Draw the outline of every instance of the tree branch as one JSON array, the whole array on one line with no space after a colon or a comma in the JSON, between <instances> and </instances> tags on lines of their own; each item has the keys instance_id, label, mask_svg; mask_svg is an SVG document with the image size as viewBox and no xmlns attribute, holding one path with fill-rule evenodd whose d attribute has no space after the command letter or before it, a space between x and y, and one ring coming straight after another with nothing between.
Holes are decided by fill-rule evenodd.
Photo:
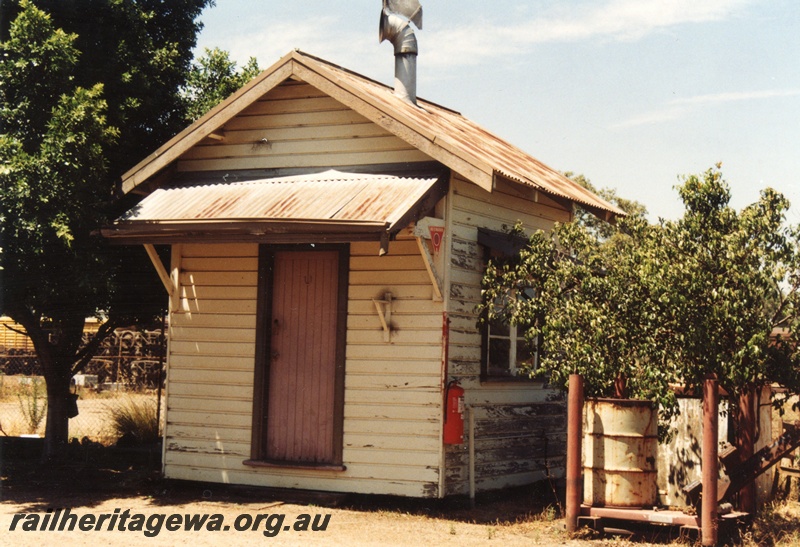
<instances>
[{"instance_id":1,"label":"tree branch","mask_svg":"<svg viewBox=\"0 0 800 547\"><path fill-rule=\"evenodd\" d=\"M110 319L102 324L92 338L76 355L75 364L71 370L71 376L81 371L94 357L100 345L108 336L112 332L121 325L117 319Z\"/></svg>"},{"instance_id":2,"label":"tree branch","mask_svg":"<svg viewBox=\"0 0 800 547\"><path fill-rule=\"evenodd\" d=\"M26 337L29 337L28 333L25 331L14 328L7 324L2 325L7 329L11 331Z\"/></svg>"}]
</instances>

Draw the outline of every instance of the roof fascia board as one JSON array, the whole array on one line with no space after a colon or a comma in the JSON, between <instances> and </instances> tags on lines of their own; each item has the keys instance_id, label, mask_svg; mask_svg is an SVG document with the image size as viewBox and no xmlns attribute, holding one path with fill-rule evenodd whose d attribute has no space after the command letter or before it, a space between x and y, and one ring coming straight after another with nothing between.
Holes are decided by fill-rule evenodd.
<instances>
[{"instance_id":1,"label":"roof fascia board","mask_svg":"<svg viewBox=\"0 0 800 547\"><path fill-rule=\"evenodd\" d=\"M256 99L269 91L291 76L293 72L293 62L288 60L287 56L254 80L214 108L174 137L123 175L122 190L126 194L171 163L184 153L252 104L247 99L253 95Z\"/></svg>"},{"instance_id":2,"label":"roof fascia board","mask_svg":"<svg viewBox=\"0 0 800 547\"><path fill-rule=\"evenodd\" d=\"M434 182L420 197L413 205L396 218L388 220L390 225L388 229L392 234L408 226L411 222L416 220L421 213L431 209L447 194L449 186L450 174L446 173Z\"/></svg>"},{"instance_id":3,"label":"roof fascia board","mask_svg":"<svg viewBox=\"0 0 800 547\"><path fill-rule=\"evenodd\" d=\"M433 143L454 155L461 157L463 153L464 147L445 134L440 134L434 135ZM495 170L492 166L482 161L475 157L471 157L467 161L471 164L476 166L481 172L487 173L491 173Z\"/></svg>"},{"instance_id":4,"label":"roof fascia board","mask_svg":"<svg viewBox=\"0 0 800 547\"><path fill-rule=\"evenodd\" d=\"M298 77L352 109L411 145L455 171L482 188L491 192L493 172L488 166L479 166L445 147L435 135L416 126L410 120L394 111L390 113L385 111L376 103L368 100L359 92L332 75L325 74L301 60L295 63L295 73Z\"/></svg>"},{"instance_id":5,"label":"roof fascia board","mask_svg":"<svg viewBox=\"0 0 800 547\"><path fill-rule=\"evenodd\" d=\"M262 242L321 242L335 239L340 242L353 241L378 241L386 234L389 227L386 222L368 221L364 222L352 221L328 221L279 219L267 221L252 220L235 222L199 222L195 221L183 222L132 222L101 228L101 234L113 244L167 244L197 241L200 237L205 241L226 242L257 241Z\"/></svg>"},{"instance_id":6,"label":"roof fascia board","mask_svg":"<svg viewBox=\"0 0 800 547\"><path fill-rule=\"evenodd\" d=\"M315 232L261 234L254 234L227 232L209 232L197 231L195 232L139 233L121 234L107 240L110 245L168 245L203 242L224 244L241 243L298 244L346 243L366 241L380 242L386 231L374 232L328 233L323 231Z\"/></svg>"},{"instance_id":7,"label":"roof fascia board","mask_svg":"<svg viewBox=\"0 0 800 547\"><path fill-rule=\"evenodd\" d=\"M622 216L627 216L626 212L596 195L593 194L594 198L600 204L590 204L586 199L582 200L570 197L560 192L536 185L529 181L521 178L510 173L502 172L498 172L496 180L500 179L532 188L546 195L550 199L559 204L566 210L571 211L573 206L578 206L590 212L602 220L609 222L611 217ZM567 183L571 183L571 181L559 173L554 172ZM599 206L603 203L604 207Z\"/></svg>"},{"instance_id":8,"label":"roof fascia board","mask_svg":"<svg viewBox=\"0 0 800 547\"><path fill-rule=\"evenodd\" d=\"M338 227L347 231L352 230L370 230L387 228L389 224L385 221L375 220L340 220L297 218L227 218L204 220L200 219L178 220L143 220L121 221L109 227L109 234L118 230L132 229L143 231L157 231L177 227L183 230L206 229L224 230L229 229L243 229L250 230L273 229L273 227L298 226L302 229L309 227L320 226L328 227L332 230Z\"/></svg>"}]
</instances>

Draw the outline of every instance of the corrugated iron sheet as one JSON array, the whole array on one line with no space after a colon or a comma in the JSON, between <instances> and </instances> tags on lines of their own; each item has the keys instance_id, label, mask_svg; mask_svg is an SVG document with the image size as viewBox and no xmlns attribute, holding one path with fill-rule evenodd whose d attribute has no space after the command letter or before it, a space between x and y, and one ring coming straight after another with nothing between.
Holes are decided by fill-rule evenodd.
<instances>
[{"instance_id":1,"label":"corrugated iron sheet","mask_svg":"<svg viewBox=\"0 0 800 547\"><path fill-rule=\"evenodd\" d=\"M263 83L282 71L295 74L300 65L322 77L332 85L346 90L358 99L357 103L369 105L380 112L380 116L408 129L470 165L483 175L492 177L499 176L581 205L596 213L624 215L624 211L602 199L520 149L493 134L459 113L418 98L418 107L410 104L394 95L392 88L319 58L294 50L218 106L129 171L123 177L123 187L127 193L144 181L148 173L154 173L168 165L183 148L194 145L261 96ZM461 173L469 179L469 173ZM359 106L353 106L359 112Z\"/></svg>"},{"instance_id":2,"label":"corrugated iron sheet","mask_svg":"<svg viewBox=\"0 0 800 547\"><path fill-rule=\"evenodd\" d=\"M365 174L347 173L331 170L324 173L263 179L233 183L194 185L157 189L118 221L118 223L207 222L253 220L339 221L343 224L366 222L386 224L389 230L423 197L439 178L435 175L409 177L380 174Z\"/></svg>"},{"instance_id":3,"label":"corrugated iron sheet","mask_svg":"<svg viewBox=\"0 0 800 547\"><path fill-rule=\"evenodd\" d=\"M625 215L624 211L602 199L520 149L495 135L457 112L418 98L418 108L395 96L391 88L313 56L297 51L293 53L317 70L340 84L345 83L376 104L385 112L400 112L404 118L411 120L421 129L434 135L437 141L451 144L448 148L457 151L461 157L482 169L487 166L497 174L516 182L533 187L546 193L568 199L582 205L620 215Z\"/></svg>"}]
</instances>

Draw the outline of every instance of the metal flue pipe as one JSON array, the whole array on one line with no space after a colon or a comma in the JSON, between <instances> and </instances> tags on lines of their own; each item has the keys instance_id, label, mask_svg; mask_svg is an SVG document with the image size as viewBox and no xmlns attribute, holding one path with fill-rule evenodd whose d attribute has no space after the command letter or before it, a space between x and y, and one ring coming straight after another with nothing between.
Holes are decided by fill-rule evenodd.
<instances>
[{"instance_id":1,"label":"metal flue pipe","mask_svg":"<svg viewBox=\"0 0 800 547\"><path fill-rule=\"evenodd\" d=\"M407 12L409 7L401 3L384 2L384 7L381 13L379 31L379 41L389 40L393 45L395 57L395 76L394 89L395 95L412 104L416 104L416 65L418 50L417 42L413 28L410 24L413 20L421 30L422 26L421 7L415 2L416 8L413 12L399 14L394 12L391 8L400 9Z\"/></svg>"}]
</instances>

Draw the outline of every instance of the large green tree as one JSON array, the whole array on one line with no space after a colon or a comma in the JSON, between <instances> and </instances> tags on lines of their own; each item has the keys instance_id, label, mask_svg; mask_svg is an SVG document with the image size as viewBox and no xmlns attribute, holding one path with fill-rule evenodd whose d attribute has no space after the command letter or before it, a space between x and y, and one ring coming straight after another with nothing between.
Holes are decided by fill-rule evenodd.
<instances>
[{"instance_id":1,"label":"large green tree","mask_svg":"<svg viewBox=\"0 0 800 547\"><path fill-rule=\"evenodd\" d=\"M565 171L564 175L580 185L621 209L629 217L644 219L647 215L647 209L645 205L635 200L628 199L618 195L617 191L612 188L597 188L584 175ZM612 224L596 216L582 207L577 205L574 220L585 227L591 235L600 240L608 239L618 232Z\"/></svg>"},{"instance_id":2,"label":"large green tree","mask_svg":"<svg viewBox=\"0 0 800 547\"><path fill-rule=\"evenodd\" d=\"M240 70L227 52L218 48L210 49L206 48L203 56L193 61L181 93L183 98L186 102L187 121L194 121L235 92L255 77L260 71L257 61L253 56Z\"/></svg>"},{"instance_id":3,"label":"large green tree","mask_svg":"<svg viewBox=\"0 0 800 547\"><path fill-rule=\"evenodd\" d=\"M118 326L156 312L165 298L141 250L138 259L128 250L107 248L94 232L116 214L115 188L118 176L183 126L186 114L179 90L189 67L199 23L195 20L210 0L177 0L171 3L154 0L23 0L4 3L4 16L10 19L0 50L0 240L3 280L0 310L20 323L32 340L44 372L48 395L45 458L61 455L68 439L69 388L71 377L87 363L101 339ZM85 319L94 315L105 321L96 336L86 345L82 340Z\"/></svg>"},{"instance_id":4,"label":"large green tree","mask_svg":"<svg viewBox=\"0 0 800 547\"><path fill-rule=\"evenodd\" d=\"M570 374L579 373L584 377L587 397L629 397L649 399L660 403L664 422L676 411L676 399L669 385L677 378L662 346L668 333L659 319L658 287L647 282L649 251L656 228L648 224L643 217L631 216L618 220L615 226L600 230L602 238L594 225L588 226L580 221L556 225L550 232L538 231L529 236L528 244L517 256L492 260L484 273L482 316L487 321L498 319L523 326L529 343L539 345L539 368L530 374L545 379L555 386L566 388Z\"/></svg>"},{"instance_id":5,"label":"large green tree","mask_svg":"<svg viewBox=\"0 0 800 547\"><path fill-rule=\"evenodd\" d=\"M697 392L706 376L713 374L730 394L735 412L741 395L766 382L779 382L796 394L800 389L800 358L795 341L800 330L800 229L786 225L787 200L771 189L764 190L759 201L738 212L730 207L730 192L718 168L685 178L677 189L686 207L682 219L651 225L636 213L612 226L599 227L582 221L556 226L552 232L532 234L528 247L513 259L491 262L484 278L484 317L498 316L526 327L530 341L542 336L540 373L556 385L565 386L570 372L583 373L589 396L625 395L658 401L666 421L676 410L673 384L680 383Z\"/></svg>"},{"instance_id":6,"label":"large green tree","mask_svg":"<svg viewBox=\"0 0 800 547\"><path fill-rule=\"evenodd\" d=\"M795 340L800 331L800 226L788 226L785 219L790 204L783 195L769 188L763 190L758 201L738 211L730 206L731 192L718 166L698 175L686 176L678 189L685 206L685 214L678 221L663 222L651 252L651 277L658 279L662 287L660 298L667 304L661 319L671 333L669 351L674 357L679 375L688 386L699 389L704 376L714 375L731 395L735 406L738 397L755 386L777 381L794 390L800 389L800 365Z\"/></svg>"},{"instance_id":7,"label":"large green tree","mask_svg":"<svg viewBox=\"0 0 800 547\"><path fill-rule=\"evenodd\" d=\"M120 129L120 136L115 145L107 150L110 174L116 178L183 128L186 118L186 105L179 91L185 82L192 59L197 35L202 27L199 17L203 9L215 5L213 0L9 0L3 0L4 21L13 22L25 4L34 4L49 16L54 27L74 35L73 46L81 54L70 75L75 85L89 88L100 82L104 85L104 97L107 103L107 124ZM7 38L7 31L0 36Z\"/></svg>"}]
</instances>

